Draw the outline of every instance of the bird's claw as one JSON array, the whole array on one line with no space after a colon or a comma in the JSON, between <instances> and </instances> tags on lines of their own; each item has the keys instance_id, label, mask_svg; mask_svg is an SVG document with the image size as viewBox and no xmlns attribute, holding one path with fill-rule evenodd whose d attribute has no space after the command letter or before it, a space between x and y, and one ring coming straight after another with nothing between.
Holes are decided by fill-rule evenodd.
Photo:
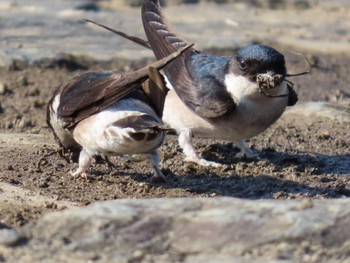
<instances>
[{"instance_id":1,"label":"bird's claw","mask_svg":"<svg viewBox=\"0 0 350 263\"><path fill-rule=\"evenodd\" d=\"M259 155L254 153L250 151L249 152L245 151L241 151L235 155L234 158L237 159L245 159L243 158L249 159L253 159L260 160L260 159Z\"/></svg>"},{"instance_id":2,"label":"bird's claw","mask_svg":"<svg viewBox=\"0 0 350 263\"><path fill-rule=\"evenodd\" d=\"M83 179L87 180L88 178L88 177L87 173L83 172L75 171L76 172L71 171L70 174L71 176L77 179Z\"/></svg>"},{"instance_id":3,"label":"bird's claw","mask_svg":"<svg viewBox=\"0 0 350 263\"><path fill-rule=\"evenodd\" d=\"M184 161L194 163L200 166L209 167L219 168L223 166L222 164L215 162L206 160L202 158L194 157L186 157Z\"/></svg>"}]
</instances>

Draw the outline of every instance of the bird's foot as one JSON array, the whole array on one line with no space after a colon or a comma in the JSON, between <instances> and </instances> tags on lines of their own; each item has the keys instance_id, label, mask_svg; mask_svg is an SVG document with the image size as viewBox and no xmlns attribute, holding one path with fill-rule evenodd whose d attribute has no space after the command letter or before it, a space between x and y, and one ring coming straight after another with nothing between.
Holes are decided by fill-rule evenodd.
<instances>
[{"instance_id":1,"label":"bird's foot","mask_svg":"<svg viewBox=\"0 0 350 263\"><path fill-rule=\"evenodd\" d=\"M217 168L222 167L222 164L215 162L206 160L202 158L189 156L185 158L185 161L188 162L194 163L200 166L209 167L213 167Z\"/></svg>"},{"instance_id":2,"label":"bird's foot","mask_svg":"<svg viewBox=\"0 0 350 263\"><path fill-rule=\"evenodd\" d=\"M87 180L88 178L88 177L87 173L79 171L79 168L78 170L74 172L72 170L70 173L71 176L78 179L83 179Z\"/></svg>"},{"instance_id":3,"label":"bird's foot","mask_svg":"<svg viewBox=\"0 0 350 263\"><path fill-rule=\"evenodd\" d=\"M162 176L155 175L151 177L150 182L154 184L156 184L165 183L166 181L165 177L163 176Z\"/></svg>"},{"instance_id":4,"label":"bird's foot","mask_svg":"<svg viewBox=\"0 0 350 263\"><path fill-rule=\"evenodd\" d=\"M151 183L155 183L155 184L167 182L166 181L165 177L161 170L159 166L160 160L159 156L156 150L154 150L154 151L146 155L146 157L149 161L154 171L153 174L152 178L150 180Z\"/></svg>"},{"instance_id":5,"label":"bird's foot","mask_svg":"<svg viewBox=\"0 0 350 263\"><path fill-rule=\"evenodd\" d=\"M259 156L251 150L248 146L245 141L241 140L240 141L236 141L235 144L240 150L240 152L235 155L235 158L238 159L246 158L249 159L253 159L260 160Z\"/></svg>"},{"instance_id":6,"label":"bird's foot","mask_svg":"<svg viewBox=\"0 0 350 263\"><path fill-rule=\"evenodd\" d=\"M250 151L242 150L238 153L236 154L234 158L239 159L245 159L243 158L249 159L253 159L260 160L260 159L259 155L254 153L249 149L248 150Z\"/></svg>"},{"instance_id":7,"label":"bird's foot","mask_svg":"<svg viewBox=\"0 0 350 263\"><path fill-rule=\"evenodd\" d=\"M84 149L80 152L79 159L79 166L75 172L70 172L71 176L75 177L76 178L88 179L88 175L85 173L87 170L92 160L92 156Z\"/></svg>"},{"instance_id":8,"label":"bird's foot","mask_svg":"<svg viewBox=\"0 0 350 263\"><path fill-rule=\"evenodd\" d=\"M210 167L214 167L218 168L223 166L222 165L218 163L210 161L204 159L199 157L194 148L192 140L193 133L192 130L188 129L184 129L184 130L180 132L179 138L179 142L180 146L183 150L183 152L185 155L185 161L188 162L194 163L200 166Z\"/></svg>"},{"instance_id":9,"label":"bird's foot","mask_svg":"<svg viewBox=\"0 0 350 263\"><path fill-rule=\"evenodd\" d=\"M163 173L161 172L159 168L154 172L154 173L150 180L151 183L159 184L160 183L165 183L166 181L166 179Z\"/></svg>"}]
</instances>

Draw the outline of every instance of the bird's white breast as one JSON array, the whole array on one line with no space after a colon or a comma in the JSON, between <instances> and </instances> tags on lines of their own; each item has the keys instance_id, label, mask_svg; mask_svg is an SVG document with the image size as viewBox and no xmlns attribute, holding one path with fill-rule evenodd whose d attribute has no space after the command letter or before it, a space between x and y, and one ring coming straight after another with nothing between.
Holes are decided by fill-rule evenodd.
<instances>
[{"instance_id":1,"label":"bird's white breast","mask_svg":"<svg viewBox=\"0 0 350 263\"><path fill-rule=\"evenodd\" d=\"M230 140L238 140L247 139L257 135L262 132L278 119L282 114L286 108L288 99L287 97L275 98L270 98L260 93L257 85L243 77L230 74L225 77L225 82L228 91L232 96L235 103L235 108L231 113L224 117L209 119L202 118L197 115L186 106L177 95L174 90L170 90L166 98L163 116L163 121L171 127L180 132L185 129L191 129L196 136ZM288 91L286 84L284 83L270 91L273 94L286 94Z\"/></svg>"},{"instance_id":2,"label":"bird's white breast","mask_svg":"<svg viewBox=\"0 0 350 263\"><path fill-rule=\"evenodd\" d=\"M226 75L225 83L230 94L231 94L236 105L236 113L233 119L231 127L233 129L237 129L248 138L258 135L272 124L283 114L288 102L288 97L280 97L274 98L268 97L260 92L259 93L259 88L256 83L250 81L246 78L242 76L236 76L233 74ZM268 93L275 95L279 95L288 94L288 89L286 83L282 82L278 87L268 90Z\"/></svg>"},{"instance_id":3,"label":"bird's white breast","mask_svg":"<svg viewBox=\"0 0 350 263\"><path fill-rule=\"evenodd\" d=\"M150 106L138 100L128 98L117 102L108 108L81 121L74 129L73 133L75 140L89 152L92 154L103 154L107 155L122 154L144 153L159 146L164 136L161 134L151 141L136 141L130 136L130 132L135 132L135 129L131 127L120 127L113 125L117 121L128 117L135 116L149 115L158 120L160 125L162 122Z\"/></svg>"}]
</instances>

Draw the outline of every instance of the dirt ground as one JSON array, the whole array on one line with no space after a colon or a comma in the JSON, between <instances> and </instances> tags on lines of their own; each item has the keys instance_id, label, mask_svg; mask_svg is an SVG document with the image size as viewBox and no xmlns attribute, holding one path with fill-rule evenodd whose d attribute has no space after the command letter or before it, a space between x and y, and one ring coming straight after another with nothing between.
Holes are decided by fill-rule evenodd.
<instances>
[{"instance_id":1,"label":"dirt ground","mask_svg":"<svg viewBox=\"0 0 350 263\"><path fill-rule=\"evenodd\" d=\"M47 198L48 202L32 202L2 203L0 207L0 228L19 226L35 221L46 212L66 208L57 204L62 201L68 201L83 206L99 200L130 198L179 197L208 197L227 196L252 199L270 198L281 199L306 198L333 198L350 197L350 140L348 125L324 120L311 123L303 122L280 122L249 142L254 151L258 153L262 160L237 160L232 157L239 151L231 143L204 139L195 139L195 145L204 158L222 163L223 168L205 168L185 163L175 135L169 135L165 143L160 149L163 170L168 180L163 184L149 184L151 170L143 159L135 156L111 159L117 168L109 169L104 163L94 164L88 172L93 176L87 180L78 180L71 177L68 173L78 165L68 162L57 154L52 135L45 122L45 105L57 85L85 71L64 63L58 63L53 67L23 67L16 65L8 70L3 69L0 73L0 78L7 87L0 96L0 133L11 134L40 134L47 143L38 145L28 142L19 146L9 145L0 140L0 181L28 190L27 194L40 195ZM350 106L350 92L348 83L350 83L350 56L315 54L308 54L313 68L312 74L293 79L300 96L300 103L307 101L330 101ZM302 71L306 67L304 61L286 52L290 72ZM92 65L88 70L115 69L121 65ZM138 67L145 64L144 61L131 67Z\"/></svg>"}]
</instances>

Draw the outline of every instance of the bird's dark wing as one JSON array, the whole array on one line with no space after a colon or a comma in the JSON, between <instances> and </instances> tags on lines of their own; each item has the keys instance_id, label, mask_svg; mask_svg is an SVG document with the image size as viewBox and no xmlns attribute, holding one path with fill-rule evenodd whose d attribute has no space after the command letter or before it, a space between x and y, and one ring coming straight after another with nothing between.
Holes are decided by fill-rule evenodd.
<instances>
[{"instance_id":1,"label":"bird's dark wing","mask_svg":"<svg viewBox=\"0 0 350 263\"><path fill-rule=\"evenodd\" d=\"M187 63L192 63L194 58L202 54L193 48L185 52L175 61L164 68L165 73L177 94L184 103L192 110L201 117L212 118L221 116L230 111L234 106L234 102L222 82L218 81L213 74L211 79L196 76L197 70L191 70L191 66ZM144 0L142 4L142 19L146 35L154 53L157 59L163 58L182 47L186 45L186 41L176 35L171 31L162 14L158 0ZM209 65L205 70L210 72Z\"/></svg>"},{"instance_id":2,"label":"bird's dark wing","mask_svg":"<svg viewBox=\"0 0 350 263\"><path fill-rule=\"evenodd\" d=\"M187 59L186 66L188 74L196 88L196 102L201 105L206 105L206 109L220 117L223 110L223 114L231 111L234 107L234 103L231 96L226 89L225 80L225 76L228 70L230 57L224 57L209 55L199 52Z\"/></svg>"},{"instance_id":3,"label":"bird's dark wing","mask_svg":"<svg viewBox=\"0 0 350 263\"><path fill-rule=\"evenodd\" d=\"M186 46L178 51L173 53L166 57L155 62L150 65L136 71L122 74L119 72L102 72L98 73L94 72L86 73L73 79L65 85L61 87L60 102L57 112L59 118L66 123L66 128L73 127L80 121L108 107L117 101L123 98L135 90L141 87L141 84L149 78L149 67L159 70L182 54L184 51L192 46L192 44Z\"/></svg>"},{"instance_id":4,"label":"bird's dark wing","mask_svg":"<svg viewBox=\"0 0 350 263\"><path fill-rule=\"evenodd\" d=\"M77 77L73 79L64 86L63 86L60 98L60 104L57 111L58 116L63 122L67 124L67 128L75 126L78 122L111 105L115 101L119 100L140 86L142 82L148 78L146 76L138 82L132 83L135 85L124 86L119 85L123 82L123 75L117 72L89 72ZM112 91L114 91L113 98L111 94L107 94Z\"/></svg>"}]
</instances>

